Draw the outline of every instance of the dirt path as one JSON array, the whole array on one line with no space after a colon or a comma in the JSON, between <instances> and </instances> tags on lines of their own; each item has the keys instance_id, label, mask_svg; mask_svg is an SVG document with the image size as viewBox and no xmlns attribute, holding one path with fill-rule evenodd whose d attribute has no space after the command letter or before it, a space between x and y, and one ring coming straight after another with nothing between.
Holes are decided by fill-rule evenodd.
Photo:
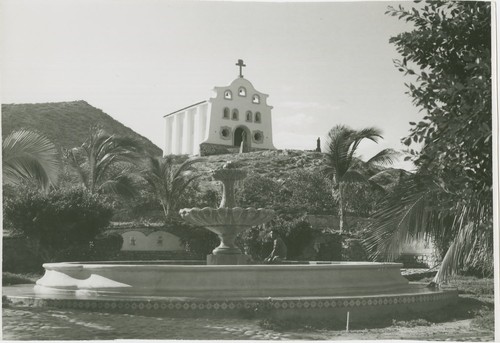
<instances>
[{"instance_id":1,"label":"dirt path","mask_svg":"<svg viewBox=\"0 0 500 343\"><path fill-rule=\"evenodd\" d=\"M354 330L349 332L326 330L302 331L282 331L266 330L258 326L258 320L229 319L211 319L203 318L186 320L182 318L145 317L140 315L95 313L90 312L22 307L3 308L3 333L4 339L17 340L50 340L99 339L204 339L228 340L383 340L462 341L493 341L493 331L476 329L470 325L471 320L464 320L435 324L428 326L402 327L392 326L378 329Z\"/></svg>"},{"instance_id":2,"label":"dirt path","mask_svg":"<svg viewBox=\"0 0 500 343\"><path fill-rule=\"evenodd\" d=\"M344 331L317 330L313 332L288 333L294 339L327 340L411 340L434 341L494 341L493 331L481 330L470 327L471 319L451 322L429 325L431 326L399 327L395 326L378 329L354 330L347 333Z\"/></svg>"}]
</instances>

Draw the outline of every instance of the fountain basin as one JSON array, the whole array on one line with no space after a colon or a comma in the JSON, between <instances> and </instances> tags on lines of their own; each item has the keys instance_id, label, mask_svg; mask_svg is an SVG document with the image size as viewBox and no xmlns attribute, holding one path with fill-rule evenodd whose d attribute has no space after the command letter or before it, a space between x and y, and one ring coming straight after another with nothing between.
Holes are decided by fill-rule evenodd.
<instances>
[{"instance_id":1,"label":"fountain basin","mask_svg":"<svg viewBox=\"0 0 500 343\"><path fill-rule=\"evenodd\" d=\"M66 293L78 296L115 294L124 295L191 297L211 298L216 297L232 298L239 297L289 297L382 294L411 290L411 285L400 273L401 264L395 263L343 262L330 262L310 264L258 265L177 265L157 263L81 263L47 263L43 265L46 271L44 276L37 281L35 289L37 293Z\"/></svg>"},{"instance_id":2,"label":"fountain basin","mask_svg":"<svg viewBox=\"0 0 500 343\"><path fill-rule=\"evenodd\" d=\"M399 269L402 265L394 263L328 262L276 265L246 265L224 266L196 264L191 261L181 266L178 261L141 262L48 263L44 265L46 273L34 288L30 285L3 287L3 293L9 301L30 306L110 312L138 313L142 312L157 315L188 317L233 317L241 316L285 318L298 318L302 317L344 321L349 312L350 322L360 322L385 316L393 316L407 311L428 312L457 301L459 293L455 290L428 289L425 284L411 283L401 276Z\"/></svg>"},{"instance_id":3,"label":"fountain basin","mask_svg":"<svg viewBox=\"0 0 500 343\"><path fill-rule=\"evenodd\" d=\"M193 208L183 209L179 211L180 216L188 223L198 226L202 226L211 231L217 234L220 240L220 245L213 250L213 255L242 255L240 249L236 247L235 242L237 234L252 227L269 221L274 215L274 211L268 209L242 208L238 207L230 208L223 207L217 209L205 207L206 208ZM229 262L210 258L206 261L214 261L215 264L238 264L240 258L236 257ZM242 263L246 264L247 258L241 258Z\"/></svg>"}]
</instances>

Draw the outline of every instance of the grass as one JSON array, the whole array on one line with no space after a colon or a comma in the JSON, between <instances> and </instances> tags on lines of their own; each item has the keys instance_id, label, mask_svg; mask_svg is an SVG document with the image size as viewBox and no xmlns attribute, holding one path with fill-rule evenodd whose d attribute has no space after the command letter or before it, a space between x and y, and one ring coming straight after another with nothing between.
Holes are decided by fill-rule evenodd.
<instances>
[{"instance_id":1,"label":"grass","mask_svg":"<svg viewBox=\"0 0 500 343\"><path fill-rule=\"evenodd\" d=\"M19 284L34 284L41 276L42 275L34 273L24 274L18 274L7 272L2 272L2 284L3 286L7 286Z\"/></svg>"},{"instance_id":2,"label":"grass","mask_svg":"<svg viewBox=\"0 0 500 343\"><path fill-rule=\"evenodd\" d=\"M483 297L487 298L489 297L493 298L494 294L494 282L492 278L478 278L470 276L465 277L460 277L452 279L445 287L455 287L459 289L460 294L466 294L473 295L479 297Z\"/></svg>"},{"instance_id":3,"label":"grass","mask_svg":"<svg viewBox=\"0 0 500 343\"><path fill-rule=\"evenodd\" d=\"M493 331L494 333L495 327L495 320L494 311L491 309L482 309L478 311L478 312L471 322L471 326L475 328Z\"/></svg>"},{"instance_id":4,"label":"grass","mask_svg":"<svg viewBox=\"0 0 500 343\"><path fill-rule=\"evenodd\" d=\"M441 323L467 319L471 319L471 326L477 329L490 331L494 331L494 298L493 279L489 278L461 277L457 277L449 281L450 282L442 288L458 288L460 296L457 302L431 312L411 312L397 313L392 316L388 316L384 318L375 318L365 322L351 323L350 328L354 330L384 328L392 326L405 328L422 327ZM345 330L345 321L319 320L313 320L306 317L300 317L289 319L275 319L271 317L260 321L260 326L265 329L280 331ZM431 278L419 280L425 282L430 282Z\"/></svg>"}]
</instances>

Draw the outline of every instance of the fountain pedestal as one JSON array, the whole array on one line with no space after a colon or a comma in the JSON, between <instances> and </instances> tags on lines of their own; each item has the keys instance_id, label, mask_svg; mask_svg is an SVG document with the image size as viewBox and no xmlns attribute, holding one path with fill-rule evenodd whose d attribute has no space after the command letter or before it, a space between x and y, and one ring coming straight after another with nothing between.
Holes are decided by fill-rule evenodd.
<instances>
[{"instance_id":1,"label":"fountain pedestal","mask_svg":"<svg viewBox=\"0 0 500 343\"><path fill-rule=\"evenodd\" d=\"M219 255L209 254L206 259L207 265L245 265L250 264L251 260L251 257L247 255L243 254Z\"/></svg>"}]
</instances>

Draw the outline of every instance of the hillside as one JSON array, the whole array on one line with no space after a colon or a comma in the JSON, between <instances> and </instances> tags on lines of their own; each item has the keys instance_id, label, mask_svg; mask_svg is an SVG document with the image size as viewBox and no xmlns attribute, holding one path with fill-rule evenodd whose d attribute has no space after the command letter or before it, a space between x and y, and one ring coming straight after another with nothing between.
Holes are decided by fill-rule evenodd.
<instances>
[{"instance_id":1,"label":"hillside","mask_svg":"<svg viewBox=\"0 0 500 343\"><path fill-rule=\"evenodd\" d=\"M292 172L296 170L303 170L320 172L320 168L324 165L325 154L316 152L296 150L271 150L267 151L259 151L242 154L236 154L216 155L204 157L204 162L197 164L197 169L207 173L206 181L211 180L208 173L213 170L221 167L228 161L234 162L238 168L245 169L252 173L256 173L275 180L284 179ZM379 185L388 190L395 186L399 181L401 177L410 174L406 171L401 169L372 167L363 171L364 175L372 176L378 174L375 180Z\"/></svg>"},{"instance_id":2,"label":"hillside","mask_svg":"<svg viewBox=\"0 0 500 343\"><path fill-rule=\"evenodd\" d=\"M316 152L295 150L270 150L268 151L258 151L241 154L214 155L203 157L201 162L195 164L196 169L202 174L199 185L199 196L209 191L221 192L221 183L213 180L212 171L222 167L226 162L230 161L234 163L236 168L248 170L248 177L259 175L271 182L264 185L264 187L271 185L282 185L289 180L297 180L297 172L306 171L316 175L320 174L326 154ZM155 201L151 202L149 198L140 198L130 204L126 204L121 211L117 212L114 221L134 221L141 217L146 218L149 222L163 221L163 211ZM387 191L391 191L399 182L401 178L409 174L406 170L391 168L374 168L363 170L364 174L370 176L377 175L376 182ZM300 195L296 193L295 202L298 198L309 199L304 201L317 202L316 212L310 212L310 214L329 214L330 205L324 206L329 200L324 197L324 201L316 199L318 192L324 195L324 191L330 193L328 184L310 184L313 188L305 190L308 194ZM182 207L204 207L198 202L190 202L189 205L183 203ZM176 163L183 163L189 156L183 155L176 158ZM274 200L270 199L269 203L262 198L263 202L257 206L267 207ZM236 186L236 192L241 192L242 183ZM237 193L237 200L240 204L242 193ZM259 187L252 189L258 192ZM185 200L192 201L191 197ZM327 190L320 187L328 187ZM264 195L267 190L263 189ZM331 209L335 208L332 203ZM296 201L293 206L297 206Z\"/></svg>"},{"instance_id":3,"label":"hillside","mask_svg":"<svg viewBox=\"0 0 500 343\"><path fill-rule=\"evenodd\" d=\"M17 129L24 128L38 131L44 134L59 148L65 148L67 149L79 146L85 141L88 135L88 131L91 126L96 124L100 125L103 129L112 134L132 137L142 142L145 148L150 154L157 155L162 155L161 149L155 145L149 140L117 121L107 114L83 101L74 101L72 102L26 104L2 104L2 137Z\"/></svg>"}]
</instances>

